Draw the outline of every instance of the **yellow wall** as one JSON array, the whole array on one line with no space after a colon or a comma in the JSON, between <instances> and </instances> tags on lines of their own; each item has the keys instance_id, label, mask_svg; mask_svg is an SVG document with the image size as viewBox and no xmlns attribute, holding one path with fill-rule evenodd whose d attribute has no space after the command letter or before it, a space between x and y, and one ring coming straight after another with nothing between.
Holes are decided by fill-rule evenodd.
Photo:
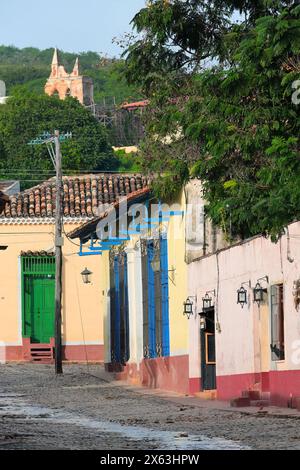
<instances>
[{"instance_id":1,"label":"yellow wall","mask_svg":"<svg viewBox=\"0 0 300 470\"><path fill-rule=\"evenodd\" d=\"M107 253L99 256L78 257L79 248L65 238L63 250L63 306L62 319L63 343L74 344L103 344L103 317L106 306L108 280L106 272L108 268ZM21 288L20 255L21 251L27 251L54 250L54 225L2 225L0 231L0 245L9 245L6 251L0 251L0 340L8 344L21 344ZM80 272L86 267L92 272L91 284L83 284ZM68 223L64 228L67 233L76 227Z\"/></svg>"},{"instance_id":2,"label":"yellow wall","mask_svg":"<svg viewBox=\"0 0 300 470\"><path fill-rule=\"evenodd\" d=\"M168 248L169 278L169 310L170 332L170 349L171 355L180 355L188 353L188 320L183 314L183 304L188 295L187 278L187 265L185 262L185 216L182 217L177 215L171 217L168 228ZM176 203L180 206L180 210L185 211L185 197L183 191ZM171 271L175 268L174 272Z\"/></svg>"}]
</instances>

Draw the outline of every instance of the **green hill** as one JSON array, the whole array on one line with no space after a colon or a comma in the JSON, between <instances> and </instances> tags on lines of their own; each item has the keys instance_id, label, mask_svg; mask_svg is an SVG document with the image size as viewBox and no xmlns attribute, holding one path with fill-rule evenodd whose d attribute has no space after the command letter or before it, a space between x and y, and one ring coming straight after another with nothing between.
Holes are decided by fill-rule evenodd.
<instances>
[{"instance_id":1,"label":"green hill","mask_svg":"<svg viewBox=\"0 0 300 470\"><path fill-rule=\"evenodd\" d=\"M119 59L110 59L102 57L97 53L92 51L78 53L71 53L60 51L60 59L66 70L71 72L77 56L79 57L81 73L92 78L94 82L95 96L95 101L99 103L106 99L115 97L117 104L124 101L135 100L141 98L140 94L135 88L128 86L122 75L122 71L125 63ZM53 48L43 50L29 47L21 49L11 46L6 46L2 45L0 48L0 80L4 80L6 84L8 94L12 93L14 87L19 86L23 86L27 89L39 93L44 93L44 85L49 75L53 53Z\"/></svg>"}]
</instances>

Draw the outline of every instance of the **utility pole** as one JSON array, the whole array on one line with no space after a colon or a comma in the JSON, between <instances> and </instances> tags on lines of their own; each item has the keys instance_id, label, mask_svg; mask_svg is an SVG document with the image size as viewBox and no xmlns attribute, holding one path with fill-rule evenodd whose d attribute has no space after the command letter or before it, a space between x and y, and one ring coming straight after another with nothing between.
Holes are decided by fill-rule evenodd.
<instances>
[{"instance_id":1,"label":"utility pole","mask_svg":"<svg viewBox=\"0 0 300 470\"><path fill-rule=\"evenodd\" d=\"M62 348L61 327L62 317L61 313L62 309L62 247L63 243L62 232L62 190L63 192L62 183L62 160L60 146L60 135L58 130L56 130L54 139L55 143L56 190L56 202L55 225L55 255L56 265L55 288L55 370L56 374L63 374L62 363Z\"/></svg>"},{"instance_id":2,"label":"utility pole","mask_svg":"<svg viewBox=\"0 0 300 470\"><path fill-rule=\"evenodd\" d=\"M62 363L62 337L61 333L62 313L62 252L63 241L62 232L63 217L62 208L62 195L63 191L62 178L62 158L60 146L61 142L73 137L71 133L61 134L57 129L53 135L48 132L44 132L43 134L29 142L28 145L39 145L46 144L50 157L56 171L56 204L55 227L55 258L56 264L55 287L55 323L54 327L55 333L55 370L56 374L63 374ZM55 147L54 151L53 144Z\"/></svg>"}]
</instances>

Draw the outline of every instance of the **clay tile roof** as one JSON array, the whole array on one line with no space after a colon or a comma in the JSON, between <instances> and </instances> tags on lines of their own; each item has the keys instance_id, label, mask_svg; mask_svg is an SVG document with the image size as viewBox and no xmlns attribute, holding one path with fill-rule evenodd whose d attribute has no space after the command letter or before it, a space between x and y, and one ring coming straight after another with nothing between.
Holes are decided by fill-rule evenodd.
<instances>
[{"instance_id":1,"label":"clay tile roof","mask_svg":"<svg viewBox=\"0 0 300 470\"><path fill-rule=\"evenodd\" d=\"M55 254L54 252L40 251L21 251L21 256L33 257L37 257L46 256L51 257L55 256Z\"/></svg>"},{"instance_id":2,"label":"clay tile roof","mask_svg":"<svg viewBox=\"0 0 300 470\"><path fill-rule=\"evenodd\" d=\"M129 110L133 110L139 108L143 108L149 105L149 100L144 100L142 101L132 102L130 103L126 102L121 105L120 108L122 109Z\"/></svg>"},{"instance_id":3,"label":"clay tile roof","mask_svg":"<svg viewBox=\"0 0 300 470\"><path fill-rule=\"evenodd\" d=\"M114 204L121 196L125 196L137 191L148 187L149 179L141 175L98 174L100 175L69 176L63 178L63 211L64 217L74 217L93 218L99 214L99 207L103 204ZM55 178L51 179L35 187L10 197L0 215L0 218L36 218L55 217Z\"/></svg>"},{"instance_id":4,"label":"clay tile roof","mask_svg":"<svg viewBox=\"0 0 300 470\"><path fill-rule=\"evenodd\" d=\"M105 219L113 210L118 209L121 204L125 199L128 205L143 200L148 197L151 191L149 187L146 186L120 198L112 204L105 208L103 212L99 215L82 224L79 228L77 228L69 232L68 236L73 239L76 238L83 238L88 235L92 234L96 229L96 227L99 221Z\"/></svg>"}]
</instances>

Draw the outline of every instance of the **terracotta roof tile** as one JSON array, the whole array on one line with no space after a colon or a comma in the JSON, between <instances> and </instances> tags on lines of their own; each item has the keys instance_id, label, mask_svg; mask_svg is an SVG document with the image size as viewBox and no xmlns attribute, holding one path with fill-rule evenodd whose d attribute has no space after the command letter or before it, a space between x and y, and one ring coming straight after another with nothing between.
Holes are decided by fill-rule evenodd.
<instances>
[{"instance_id":1,"label":"terracotta roof tile","mask_svg":"<svg viewBox=\"0 0 300 470\"><path fill-rule=\"evenodd\" d=\"M96 227L99 221L105 219L113 210L117 209L122 201L126 200L127 204L131 204L132 203L148 196L151 190L147 185L145 187L137 190L129 194L122 197L117 200L112 204L102 213L97 217L95 217L81 225L81 226L71 231L68 235L71 239L77 238L85 237L87 233L92 234L96 229Z\"/></svg>"},{"instance_id":2,"label":"terracotta roof tile","mask_svg":"<svg viewBox=\"0 0 300 470\"><path fill-rule=\"evenodd\" d=\"M148 187L149 179L141 175L135 175L103 174L101 175L69 176L63 178L63 213L65 217L84 217L91 218L98 215L98 209L101 204L112 204L118 201L119 197L128 195L134 192ZM55 216L55 197L56 191L54 178L53 178L35 187L10 197L3 210L0 215L0 218L22 218L32 217L42 218Z\"/></svg>"}]
</instances>

